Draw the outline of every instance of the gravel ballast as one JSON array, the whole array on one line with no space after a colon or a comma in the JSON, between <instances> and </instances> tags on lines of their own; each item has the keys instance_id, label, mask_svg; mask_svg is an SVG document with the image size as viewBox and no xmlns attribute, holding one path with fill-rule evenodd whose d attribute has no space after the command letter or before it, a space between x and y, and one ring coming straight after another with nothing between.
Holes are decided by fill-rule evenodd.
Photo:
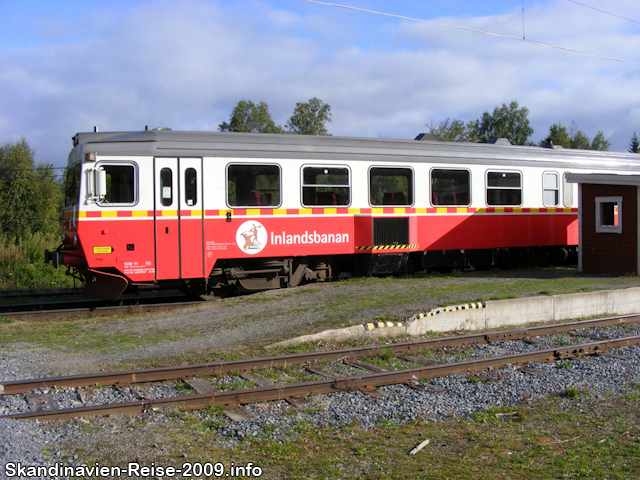
<instances>
[{"instance_id":1,"label":"gravel ballast","mask_svg":"<svg viewBox=\"0 0 640 480\"><path fill-rule=\"evenodd\" d=\"M433 420L462 417L497 406L514 406L550 395L562 395L568 387L587 395L598 397L624 391L632 382L640 382L640 346L631 346L614 351L632 358L598 357L595 361L565 360L554 363L536 363L531 366L545 373L541 375L526 374L514 366L486 372L487 377L496 377L496 381L472 381L462 374L428 381L435 389L416 390L404 385L381 386L382 396L373 396L358 391L313 396L297 407L283 401L240 407L253 415L252 420L235 422L217 412L197 411L188 413L193 419L211 424L217 435L219 445L231 447L252 438L268 438L283 441L294 437L299 424L338 428L354 424L363 429L374 428L385 422L401 424L419 419ZM124 350L110 349L102 352L68 351L23 343L0 346L0 377L6 380L113 370L120 360L171 356L190 351L216 351L241 346L256 338L263 344L283 339L282 323L301 335L324 328L331 312L319 319L304 312L308 302L330 303L330 296L322 290L311 295L267 292L251 297L226 299L227 304L215 302L179 313L161 313L141 318L131 317L100 325L104 331L136 331L142 335L160 328L198 328L200 333ZM0 479L6 478L3 465L10 462L26 465L81 465L93 458L107 456L125 461L153 459L160 462L181 456L180 446L163 441L165 431L180 427L181 420L169 410L152 410L136 417L90 417L61 422L38 423L30 421L0 420ZM186 394L172 383L149 386L91 389L52 389L47 391L61 408L117 401L134 401L141 398L160 398ZM547 348L569 341L569 336L554 335L535 345L521 342L502 342L465 348L465 354L478 358L495 355L494 349L511 353ZM423 303L365 311L351 323L360 323L385 315L406 318L449 301L456 304L455 298L426 299ZM26 395L0 397L0 414L4 415L28 410ZM582 333L610 338L640 334L640 326L593 329ZM220 382L234 381L233 376L221 377ZM290 330L284 337L294 336ZM581 342L593 341L582 337Z\"/></svg>"},{"instance_id":2,"label":"gravel ballast","mask_svg":"<svg viewBox=\"0 0 640 480\"><path fill-rule=\"evenodd\" d=\"M544 374L530 375L513 366L486 371L486 379L496 380L471 382L465 374L433 379L427 383L434 389L416 390L402 384L380 387L384 395L374 396L358 391L313 396L301 406L292 406L283 401L240 407L254 418L246 421L233 421L221 415L207 411L192 411L191 418L215 424L220 444L234 445L252 438L267 438L279 441L291 440L296 434L296 428L301 422L318 427L341 428L355 424L362 429L374 428L385 422L401 424L419 419L432 421L454 417L468 418L472 413L502 406L512 407L550 395L562 395L568 387L592 396L599 397L623 391L630 382L640 382L640 346L632 346L613 350L617 354L627 356L632 359L603 356L585 360L563 360L553 363L537 362L529 365ZM99 447L105 437L123 436L122 448L126 451L127 439L141 441L140 429L128 430L126 425L139 423L140 419L117 416L109 419L88 417L64 422L51 422L40 424L30 421L0 420L1 456L5 462L20 462L25 465L83 464L72 449L80 442L85 446ZM41 391L51 394L61 408L77 406L83 397L87 405L119 401L132 401L143 395L148 398L159 398L185 394L167 383L150 386L90 389L61 388ZM512 340L464 348L464 354L476 359L505 353L510 354L549 348L567 340L567 336L553 335L534 345ZM6 414L29 410L23 396L11 395L0 399L0 412ZM610 338L640 334L639 326L635 328L612 327L607 329L590 329L582 333ZM143 413L145 425L161 425L176 422L168 409ZM161 457L176 453L164 446L145 443ZM442 353L452 361L459 360L460 351ZM237 380L231 376L224 376L217 380L223 384ZM135 435L125 436L134 430Z\"/></svg>"}]
</instances>

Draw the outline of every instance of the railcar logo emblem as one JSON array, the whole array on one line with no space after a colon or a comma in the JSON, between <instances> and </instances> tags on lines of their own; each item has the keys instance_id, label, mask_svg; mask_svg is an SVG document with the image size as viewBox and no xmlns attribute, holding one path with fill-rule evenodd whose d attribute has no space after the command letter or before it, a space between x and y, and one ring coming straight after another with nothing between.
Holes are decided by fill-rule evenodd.
<instances>
[{"instance_id":1,"label":"railcar logo emblem","mask_svg":"<svg viewBox=\"0 0 640 480\"><path fill-rule=\"evenodd\" d=\"M266 246L268 239L268 235L266 229L260 222L251 220L243 223L238 229L236 235L236 241L239 248L245 253L252 255L259 253Z\"/></svg>"}]
</instances>

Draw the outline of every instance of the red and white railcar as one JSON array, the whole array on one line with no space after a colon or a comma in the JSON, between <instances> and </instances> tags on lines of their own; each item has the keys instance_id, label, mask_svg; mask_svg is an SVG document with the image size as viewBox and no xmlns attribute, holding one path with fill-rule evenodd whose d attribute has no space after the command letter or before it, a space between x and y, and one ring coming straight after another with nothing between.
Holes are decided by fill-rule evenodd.
<instances>
[{"instance_id":1,"label":"red and white railcar","mask_svg":"<svg viewBox=\"0 0 640 480\"><path fill-rule=\"evenodd\" d=\"M185 132L158 129L135 132L77 133L67 169L63 243L57 251L47 253L47 259L68 267L68 272L85 280L87 295L114 300L128 288L143 285L176 286L201 294L238 287L255 290L299 285L301 281L325 281L343 272L363 274L389 274L415 268L488 265L530 252L564 258L578 244L577 187L565 181L565 173L639 173L640 162L631 154L511 146L505 139L492 144L449 143L432 140L398 140L268 134Z\"/></svg>"}]
</instances>

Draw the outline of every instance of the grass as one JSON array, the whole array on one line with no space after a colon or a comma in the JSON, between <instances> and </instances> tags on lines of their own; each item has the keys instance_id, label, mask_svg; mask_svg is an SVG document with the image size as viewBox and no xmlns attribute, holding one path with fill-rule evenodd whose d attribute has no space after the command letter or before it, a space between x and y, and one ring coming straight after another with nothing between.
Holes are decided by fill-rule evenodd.
<instances>
[{"instance_id":1,"label":"grass","mask_svg":"<svg viewBox=\"0 0 640 480\"><path fill-rule=\"evenodd\" d=\"M569 386L571 387L565 387L563 394L564 396L569 398L576 399L582 395L582 393L578 388Z\"/></svg>"},{"instance_id":2,"label":"grass","mask_svg":"<svg viewBox=\"0 0 640 480\"><path fill-rule=\"evenodd\" d=\"M176 334L174 328L141 332L131 331L107 331L104 327L117 321L116 317L76 318L63 318L27 319L0 321L0 344L27 343L69 352L85 352L89 350L98 353L103 353L130 350L139 347L158 344L174 339ZM199 330L187 330L180 332L186 336L196 334Z\"/></svg>"},{"instance_id":3,"label":"grass","mask_svg":"<svg viewBox=\"0 0 640 480\"><path fill-rule=\"evenodd\" d=\"M372 432L355 431L351 436L328 430L306 432L297 440L280 444L270 441L256 442L254 453L264 458L261 464L266 471L277 475L289 471L281 478L399 478L510 478L514 479L545 478L631 478L640 466L638 455L640 451L637 426L622 439L619 429L609 429L588 415L566 417L562 415L565 406L557 402L544 402L535 409L527 409L526 414L496 418L491 412L474 420L454 420L434 423L418 422L414 425L402 426L388 424ZM431 440L430 445L414 457L407 455L411 448L426 438ZM630 411L627 418L615 415L616 420L627 420L630 425L637 418ZM305 456L306 450L322 452L322 458ZM576 427L575 418L582 421L582 427ZM491 417L490 428L483 417ZM598 433L592 432L595 426L599 427Z\"/></svg>"},{"instance_id":4,"label":"grass","mask_svg":"<svg viewBox=\"0 0 640 480\"><path fill-rule=\"evenodd\" d=\"M224 423L221 411L213 411L203 416L185 412L174 414L174 425L158 427L170 446L161 464L181 465L185 457L191 462L219 461L226 465L245 465L251 462L264 470L262 478L277 479L443 479L501 479L522 480L535 478L546 479L621 479L638 478L640 470L640 403L637 390L600 399L584 396L577 399L557 397L514 408L502 407L474 414L471 419L455 418L433 422L419 419L401 426L390 421L380 422L378 429L366 431L353 424L343 428L317 427L306 420L297 420L289 439L266 439L278 429L272 424L256 437L229 442L220 438L217 431ZM135 454L140 462L159 464L156 451L142 442ZM106 454L101 458L91 458L87 463L99 461L103 464L123 463L131 460ZM427 438L430 444L414 456L407 453ZM109 448L94 451L110 452Z\"/></svg>"}]
</instances>

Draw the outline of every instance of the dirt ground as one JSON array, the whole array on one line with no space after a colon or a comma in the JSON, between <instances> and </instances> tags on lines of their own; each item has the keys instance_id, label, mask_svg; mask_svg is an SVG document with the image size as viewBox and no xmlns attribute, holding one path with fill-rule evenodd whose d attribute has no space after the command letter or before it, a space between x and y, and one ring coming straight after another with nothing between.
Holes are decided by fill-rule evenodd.
<instances>
[{"instance_id":1,"label":"dirt ground","mask_svg":"<svg viewBox=\"0 0 640 480\"><path fill-rule=\"evenodd\" d=\"M26 321L22 327L32 334L19 337L25 341L8 343L0 334L0 341L7 355L28 356L30 375L53 375L77 374L142 365L148 359L167 359L159 362L171 363L192 357L206 360L226 352L260 347L296 336L378 320L405 320L417 313L424 313L435 307L474 301L640 286L639 277L584 276L573 269L546 269L542 270L479 272L394 278L373 278L307 285L288 290L278 290L220 299L184 309L150 314L119 315L104 317L64 320L40 326L35 321ZM61 340L43 342L37 340L55 336ZM16 329L20 325L4 324L5 329ZM65 327L62 333L56 329Z\"/></svg>"}]
</instances>

